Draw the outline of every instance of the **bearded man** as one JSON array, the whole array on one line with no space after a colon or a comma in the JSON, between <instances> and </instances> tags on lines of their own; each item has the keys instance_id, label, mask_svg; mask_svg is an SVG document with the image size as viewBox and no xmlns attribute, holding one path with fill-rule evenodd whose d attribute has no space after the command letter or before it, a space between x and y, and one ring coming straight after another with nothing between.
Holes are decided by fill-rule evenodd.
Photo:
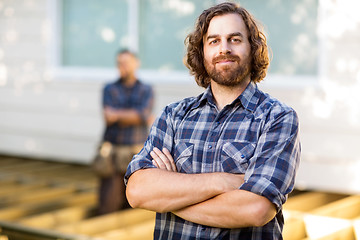
<instances>
[{"instance_id":1,"label":"bearded man","mask_svg":"<svg viewBox=\"0 0 360 240\"><path fill-rule=\"evenodd\" d=\"M186 39L187 47L186 63L198 84L206 89L202 94L168 105L156 120L143 149L132 160L128 167L125 179L127 186L127 197L132 207L157 211L154 239L282 239L283 218L282 207L294 186L294 181L300 158L300 145L298 135L298 117L293 109L258 89L257 84L265 77L269 61L266 39L255 20L247 10L233 3L226 2L212 7L204 11L198 18L195 29Z\"/></svg>"}]
</instances>

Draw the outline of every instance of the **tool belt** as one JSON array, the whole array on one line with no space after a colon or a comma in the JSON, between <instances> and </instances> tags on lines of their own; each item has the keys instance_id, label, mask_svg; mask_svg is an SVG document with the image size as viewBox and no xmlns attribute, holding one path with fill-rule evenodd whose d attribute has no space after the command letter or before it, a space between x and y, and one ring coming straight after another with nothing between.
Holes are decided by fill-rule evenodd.
<instances>
[{"instance_id":1,"label":"tool belt","mask_svg":"<svg viewBox=\"0 0 360 240\"><path fill-rule=\"evenodd\" d=\"M94 158L92 162L92 168L97 175L104 178L109 177L116 172L120 172L125 173L128 165L135 154L139 153L143 146L142 144L128 145L116 145L106 141L103 141L100 145Z\"/></svg>"}]
</instances>

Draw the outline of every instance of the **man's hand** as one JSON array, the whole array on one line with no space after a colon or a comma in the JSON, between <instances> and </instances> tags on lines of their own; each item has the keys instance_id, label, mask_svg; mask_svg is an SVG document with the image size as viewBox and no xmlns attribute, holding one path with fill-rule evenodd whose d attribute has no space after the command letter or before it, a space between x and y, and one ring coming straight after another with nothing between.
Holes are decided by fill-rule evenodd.
<instances>
[{"instance_id":1,"label":"man's hand","mask_svg":"<svg viewBox=\"0 0 360 240\"><path fill-rule=\"evenodd\" d=\"M153 159L152 161L155 166L160 169L163 169L168 171L177 172L177 169L174 161L169 151L165 148L163 148L163 151L161 151L157 148L155 147L150 153Z\"/></svg>"},{"instance_id":2,"label":"man's hand","mask_svg":"<svg viewBox=\"0 0 360 240\"><path fill-rule=\"evenodd\" d=\"M151 152L150 155L151 155L153 159L153 163L157 168L173 172L177 172L177 169L171 153L165 148L164 147L162 151L155 147ZM221 184L222 182L222 188L224 192L231 191L239 188L240 186L244 181L244 174L234 174L223 172L217 172L218 176L222 179Z\"/></svg>"},{"instance_id":3,"label":"man's hand","mask_svg":"<svg viewBox=\"0 0 360 240\"><path fill-rule=\"evenodd\" d=\"M118 121L118 114L116 110L110 107L105 107L104 110L104 114L105 120L108 125L110 125Z\"/></svg>"},{"instance_id":4,"label":"man's hand","mask_svg":"<svg viewBox=\"0 0 360 240\"><path fill-rule=\"evenodd\" d=\"M111 125L115 123L116 123L123 127L138 125L143 124L143 121L140 116L138 112L134 109L116 109L106 106L108 107L104 107L103 114L104 112L104 117L107 125Z\"/></svg>"}]
</instances>

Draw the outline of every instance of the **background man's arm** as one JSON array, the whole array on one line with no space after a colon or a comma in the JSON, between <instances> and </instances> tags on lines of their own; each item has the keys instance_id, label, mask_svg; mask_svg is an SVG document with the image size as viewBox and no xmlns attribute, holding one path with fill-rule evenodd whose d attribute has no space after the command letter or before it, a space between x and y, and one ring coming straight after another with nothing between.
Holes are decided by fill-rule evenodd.
<instances>
[{"instance_id":1,"label":"background man's arm","mask_svg":"<svg viewBox=\"0 0 360 240\"><path fill-rule=\"evenodd\" d=\"M115 108L113 105L114 100L112 99L112 95L109 88L105 87L103 94L103 113L105 121L108 126L117 123L123 126L127 126L140 125L146 123L150 126L154 120L154 116L152 115L153 101L154 97L152 88L149 88L143 91L140 97L142 99L141 103L137 105L132 108Z\"/></svg>"},{"instance_id":2,"label":"background man's arm","mask_svg":"<svg viewBox=\"0 0 360 240\"><path fill-rule=\"evenodd\" d=\"M141 124L143 120L142 119L139 113L139 112L134 109L114 109L110 107L104 107L104 117L107 125L111 125L115 123L118 123L124 126L137 125Z\"/></svg>"}]
</instances>

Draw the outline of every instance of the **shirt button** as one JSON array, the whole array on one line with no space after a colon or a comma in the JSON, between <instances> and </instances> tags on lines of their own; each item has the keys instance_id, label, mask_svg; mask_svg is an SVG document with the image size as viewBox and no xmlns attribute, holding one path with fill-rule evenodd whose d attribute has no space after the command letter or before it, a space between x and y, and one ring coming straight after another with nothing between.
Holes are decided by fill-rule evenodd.
<instances>
[{"instance_id":1,"label":"shirt button","mask_svg":"<svg viewBox=\"0 0 360 240\"><path fill-rule=\"evenodd\" d=\"M210 145L207 147L210 149L212 149L212 146Z\"/></svg>"},{"instance_id":2,"label":"shirt button","mask_svg":"<svg viewBox=\"0 0 360 240\"><path fill-rule=\"evenodd\" d=\"M241 155L241 158L244 159L245 157L245 155Z\"/></svg>"}]
</instances>

